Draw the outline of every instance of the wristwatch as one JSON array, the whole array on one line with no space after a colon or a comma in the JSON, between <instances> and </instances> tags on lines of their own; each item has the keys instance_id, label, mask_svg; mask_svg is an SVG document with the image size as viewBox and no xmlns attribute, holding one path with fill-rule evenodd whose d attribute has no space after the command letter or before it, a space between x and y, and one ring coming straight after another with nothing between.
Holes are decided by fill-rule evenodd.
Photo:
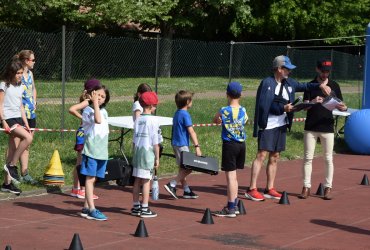
<instances>
[{"instance_id":1,"label":"wristwatch","mask_svg":"<svg viewBox=\"0 0 370 250\"><path fill-rule=\"evenodd\" d=\"M201 145L198 144L194 145L194 147L201 147L199 146Z\"/></svg>"}]
</instances>

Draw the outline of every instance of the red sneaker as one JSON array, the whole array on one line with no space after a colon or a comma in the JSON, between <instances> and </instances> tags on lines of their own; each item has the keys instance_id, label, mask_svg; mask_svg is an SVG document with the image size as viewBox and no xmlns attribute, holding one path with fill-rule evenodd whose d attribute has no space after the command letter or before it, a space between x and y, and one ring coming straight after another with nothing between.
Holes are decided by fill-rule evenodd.
<instances>
[{"instance_id":1,"label":"red sneaker","mask_svg":"<svg viewBox=\"0 0 370 250\"><path fill-rule=\"evenodd\" d=\"M73 197L75 197L81 199L85 199L85 190L79 189L72 189L71 193L69 194ZM93 194L93 199L95 200L99 198L97 195Z\"/></svg>"},{"instance_id":2,"label":"red sneaker","mask_svg":"<svg viewBox=\"0 0 370 250\"><path fill-rule=\"evenodd\" d=\"M78 192L81 190L72 188L70 195L70 196L75 197L77 197Z\"/></svg>"},{"instance_id":3,"label":"red sneaker","mask_svg":"<svg viewBox=\"0 0 370 250\"><path fill-rule=\"evenodd\" d=\"M266 188L264 192L264 197L267 198L272 199L276 199L280 200L280 199L282 195L275 190L275 188L272 188L268 190Z\"/></svg>"},{"instance_id":4,"label":"red sneaker","mask_svg":"<svg viewBox=\"0 0 370 250\"><path fill-rule=\"evenodd\" d=\"M247 192L245 193L245 197L248 199L255 201L264 201L264 197L261 193L257 191L257 188L253 189L251 189Z\"/></svg>"}]
</instances>

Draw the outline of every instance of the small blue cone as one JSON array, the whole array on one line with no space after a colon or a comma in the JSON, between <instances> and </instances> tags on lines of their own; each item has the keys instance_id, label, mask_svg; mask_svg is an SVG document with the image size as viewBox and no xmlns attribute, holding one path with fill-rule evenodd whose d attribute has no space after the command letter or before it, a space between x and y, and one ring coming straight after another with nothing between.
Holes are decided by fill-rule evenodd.
<instances>
[{"instance_id":1,"label":"small blue cone","mask_svg":"<svg viewBox=\"0 0 370 250\"><path fill-rule=\"evenodd\" d=\"M78 233L75 233L74 235L71 243L68 250L83 250L83 247Z\"/></svg>"},{"instance_id":2,"label":"small blue cone","mask_svg":"<svg viewBox=\"0 0 370 250\"><path fill-rule=\"evenodd\" d=\"M141 219L138 225L134 235L136 237L148 237L148 233L143 219Z\"/></svg>"},{"instance_id":3,"label":"small blue cone","mask_svg":"<svg viewBox=\"0 0 370 250\"><path fill-rule=\"evenodd\" d=\"M369 181L367 176L365 173L361 182L361 185L367 185L365 186L369 185Z\"/></svg>"},{"instance_id":4,"label":"small blue cone","mask_svg":"<svg viewBox=\"0 0 370 250\"><path fill-rule=\"evenodd\" d=\"M282 196L279 201L279 204L287 205L291 205L290 204L287 193L285 190L282 194Z\"/></svg>"},{"instance_id":5,"label":"small blue cone","mask_svg":"<svg viewBox=\"0 0 370 250\"><path fill-rule=\"evenodd\" d=\"M240 216L241 215L245 215L247 213L242 200L239 199L238 202L238 207Z\"/></svg>"},{"instance_id":6,"label":"small blue cone","mask_svg":"<svg viewBox=\"0 0 370 250\"><path fill-rule=\"evenodd\" d=\"M316 195L319 196L324 196L324 188L322 184L321 182L317 190Z\"/></svg>"},{"instance_id":7,"label":"small blue cone","mask_svg":"<svg viewBox=\"0 0 370 250\"><path fill-rule=\"evenodd\" d=\"M202 224L214 224L213 218L212 217L211 212L209 208L208 207L205 211L204 215L201 221Z\"/></svg>"}]
</instances>

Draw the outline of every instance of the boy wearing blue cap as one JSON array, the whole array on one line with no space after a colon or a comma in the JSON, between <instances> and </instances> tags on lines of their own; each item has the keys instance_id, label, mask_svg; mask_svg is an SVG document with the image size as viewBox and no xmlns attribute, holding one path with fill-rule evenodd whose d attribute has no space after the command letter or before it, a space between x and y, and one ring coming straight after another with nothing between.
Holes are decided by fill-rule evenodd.
<instances>
[{"instance_id":1,"label":"boy wearing blue cap","mask_svg":"<svg viewBox=\"0 0 370 250\"><path fill-rule=\"evenodd\" d=\"M289 77L290 71L297 67L291 63L289 57L282 55L276 57L273 61L273 75L262 80L258 88L257 92L255 110L253 137L258 137L258 151L255 159L252 164L251 173L251 180L249 190L245 194L246 198L255 201L262 201L266 198L275 199L281 199L281 194L275 190L274 182L277 170L277 163L280 157L280 152L285 150L287 129L291 129L294 111L293 103L295 96L295 92L303 92L307 90L320 90L326 95L330 95L331 89L324 83L300 83ZM268 161L266 169L267 179L266 188L262 195L257 189L257 178L268 154Z\"/></svg>"},{"instance_id":2,"label":"boy wearing blue cap","mask_svg":"<svg viewBox=\"0 0 370 250\"><path fill-rule=\"evenodd\" d=\"M228 106L222 107L214 118L214 122L218 124L222 124L222 131L221 135L223 143L222 146L222 163L221 168L225 173L227 185L227 199L228 197L227 205L220 211L213 212L214 216L234 218L239 212L237 205L238 201L237 197L238 193L238 183L236 170L244 168L246 149L245 141L246 139L246 133L244 127L248 119L246 109L240 105L240 101L242 90L242 85L238 82L232 82L228 84L226 93L228 101Z\"/></svg>"}]
</instances>

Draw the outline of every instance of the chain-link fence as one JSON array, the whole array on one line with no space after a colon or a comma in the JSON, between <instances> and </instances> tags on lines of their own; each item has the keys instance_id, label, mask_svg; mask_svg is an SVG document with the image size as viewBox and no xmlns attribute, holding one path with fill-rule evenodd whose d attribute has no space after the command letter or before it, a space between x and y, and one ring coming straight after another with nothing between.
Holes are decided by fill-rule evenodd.
<instances>
[{"instance_id":1,"label":"chain-link fence","mask_svg":"<svg viewBox=\"0 0 370 250\"><path fill-rule=\"evenodd\" d=\"M286 46L275 46L264 44L236 43L232 42L208 42L178 39L174 40L164 39L159 36L143 38L111 37L80 32L72 31L52 33L39 33L28 30L14 29L0 29L0 70L4 67L14 54L23 49L29 49L35 51L36 61L34 71L38 92L38 97L43 99L44 108L52 111L55 116L42 118L41 126L52 128L61 128L64 114L66 109L62 106L68 103L69 98L75 102L82 89L82 82L89 77L94 77L111 81L128 82L132 79L140 79L125 86L127 91L119 89L113 92L113 96L132 96L137 85L142 79L156 84L159 94L170 94L169 89L175 90L179 86L186 89L191 82L196 82L198 78L205 79L210 78L212 83L204 90L224 90L225 82L235 79L242 79L258 81L272 73L272 59L278 55L285 54L290 56L293 63L298 66L294 73L293 77L299 80L309 80L314 77L314 71L316 60L323 57L332 59L334 63L332 77L336 80L359 86L363 79L363 56L345 53L332 49L298 49ZM180 82L176 86L172 86L175 82ZM59 118L55 114L63 113Z\"/></svg>"}]
</instances>

